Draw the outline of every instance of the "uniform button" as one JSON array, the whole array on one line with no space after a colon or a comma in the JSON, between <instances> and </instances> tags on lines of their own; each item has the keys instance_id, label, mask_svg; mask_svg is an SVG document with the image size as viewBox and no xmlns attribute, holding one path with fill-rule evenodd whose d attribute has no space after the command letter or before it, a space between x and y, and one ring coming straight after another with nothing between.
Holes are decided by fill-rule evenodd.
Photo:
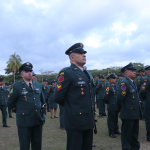
<instances>
[{"instance_id":1,"label":"uniform button","mask_svg":"<svg viewBox=\"0 0 150 150\"><path fill-rule=\"evenodd\" d=\"M132 109L132 108L131 107L131 109Z\"/></svg>"},{"instance_id":2,"label":"uniform button","mask_svg":"<svg viewBox=\"0 0 150 150\"><path fill-rule=\"evenodd\" d=\"M37 110L36 111L37 113Z\"/></svg>"},{"instance_id":3,"label":"uniform button","mask_svg":"<svg viewBox=\"0 0 150 150\"><path fill-rule=\"evenodd\" d=\"M92 98L91 99L92 101Z\"/></svg>"},{"instance_id":4,"label":"uniform button","mask_svg":"<svg viewBox=\"0 0 150 150\"><path fill-rule=\"evenodd\" d=\"M90 92L91 92L91 91L90 90Z\"/></svg>"},{"instance_id":5,"label":"uniform button","mask_svg":"<svg viewBox=\"0 0 150 150\"><path fill-rule=\"evenodd\" d=\"M89 85L91 84L90 82Z\"/></svg>"},{"instance_id":6,"label":"uniform button","mask_svg":"<svg viewBox=\"0 0 150 150\"><path fill-rule=\"evenodd\" d=\"M24 116L24 113L23 114Z\"/></svg>"},{"instance_id":7,"label":"uniform button","mask_svg":"<svg viewBox=\"0 0 150 150\"><path fill-rule=\"evenodd\" d=\"M34 99L35 99L35 98L34 97Z\"/></svg>"},{"instance_id":8,"label":"uniform button","mask_svg":"<svg viewBox=\"0 0 150 150\"><path fill-rule=\"evenodd\" d=\"M81 116L81 113L80 114Z\"/></svg>"},{"instance_id":9,"label":"uniform button","mask_svg":"<svg viewBox=\"0 0 150 150\"><path fill-rule=\"evenodd\" d=\"M93 106L92 107L93 109Z\"/></svg>"},{"instance_id":10,"label":"uniform button","mask_svg":"<svg viewBox=\"0 0 150 150\"><path fill-rule=\"evenodd\" d=\"M35 103L35 105L36 105L36 104Z\"/></svg>"},{"instance_id":11,"label":"uniform button","mask_svg":"<svg viewBox=\"0 0 150 150\"><path fill-rule=\"evenodd\" d=\"M82 86L82 85L81 84L81 86Z\"/></svg>"}]
</instances>

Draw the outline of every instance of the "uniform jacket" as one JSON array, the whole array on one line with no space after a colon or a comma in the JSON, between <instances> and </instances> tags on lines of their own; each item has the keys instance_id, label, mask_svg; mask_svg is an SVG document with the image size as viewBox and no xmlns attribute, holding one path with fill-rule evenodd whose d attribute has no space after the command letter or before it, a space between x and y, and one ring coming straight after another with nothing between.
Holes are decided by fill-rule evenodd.
<instances>
[{"instance_id":1,"label":"uniform jacket","mask_svg":"<svg viewBox=\"0 0 150 150\"><path fill-rule=\"evenodd\" d=\"M139 93L144 101L144 109L149 109L150 111L150 76L148 75L146 75L143 80L144 80L139 92Z\"/></svg>"},{"instance_id":2,"label":"uniform jacket","mask_svg":"<svg viewBox=\"0 0 150 150\"><path fill-rule=\"evenodd\" d=\"M44 94L45 99L48 99L49 95L49 91L50 87L49 85L42 85L42 90Z\"/></svg>"},{"instance_id":3,"label":"uniform jacket","mask_svg":"<svg viewBox=\"0 0 150 150\"><path fill-rule=\"evenodd\" d=\"M116 85L109 83L106 88L105 91L105 101L107 105L107 110L110 111L118 111L117 100L117 89Z\"/></svg>"},{"instance_id":4,"label":"uniform jacket","mask_svg":"<svg viewBox=\"0 0 150 150\"><path fill-rule=\"evenodd\" d=\"M50 85L49 94L49 101L53 102L51 101L53 101L53 96L55 87L51 86Z\"/></svg>"},{"instance_id":5,"label":"uniform jacket","mask_svg":"<svg viewBox=\"0 0 150 150\"><path fill-rule=\"evenodd\" d=\"M42 124L45 119L44 115L41 108L45 102L44 96L42 90L40 83L33 81L33 90L31 90L29 86L23 80L13 84L11 88L10 97L8 101L8 106L9 106L14 110L15 108L16 112L16 120L17 126L24 127L29 127Z\"/></svg>"},{"instance_id":6,"label":"uniform jacket","mask_svg":"<svg viewBox=\"0 0 150 150\"><path fill-rule=\"evenodd\" d=\"M141 111L140 109L139 98L138 91L135 83L134 83L128 78L126 77L125 76L121 82L121 84L118 88L117 97L118 104L119 106L122 105L121 107L120 114L120 118L123 119L139 119Z\"/></svg>"},{"instance_id":7,"label":"uniform jacket","mask_svg":"<svg viewBox=\"0 0 150 150\"><path fill-rule=\"evenodd\" d=\"M89 80L84 72L75 65L71 63L71 66L63 69L61 71L59 74L57 83L56 88L54 92L54 101L61 105L64 105L64 115L65 129L68 130L83 130L92 129L94 124L94 116L93 111L94 113L93 106L93 96L92 90L94 87L92 77L90 73L88 72L89 77L90 75L90 82Z\"/></svg>"},{"instance_id":8,"label":"uniform jacket","mask_svg":"<svg viewBox=\"0 0 150 150\"><path fill-rule=\"evenodd\" d=\"M105 95L106 85L105 87L105 82L99 81L96 87L97 99L104 99Z\"/></svg>"},{"instance_id":9,"label":"uniform jacket","mask_svg":"<svg viewBox=\"0 0 150 150\"><path fill-rule=\"evenodd\" d=\"M1 87L0 90L0 105L6 105L7 103L7 93L8 95L7 87L3 85L1 90Z\"/></svg>"},{"instance_id":10,"label":"uniform jacket","mask_svg":"<svg viewBox=\"0 0 150 150\"><path fill-rule=\"evenodd\" d=\"M142 76L141 75L136 79L136 83L138 91L140 90L141 85L142 85L144 80Z\"/></svg>"}]
</instances>

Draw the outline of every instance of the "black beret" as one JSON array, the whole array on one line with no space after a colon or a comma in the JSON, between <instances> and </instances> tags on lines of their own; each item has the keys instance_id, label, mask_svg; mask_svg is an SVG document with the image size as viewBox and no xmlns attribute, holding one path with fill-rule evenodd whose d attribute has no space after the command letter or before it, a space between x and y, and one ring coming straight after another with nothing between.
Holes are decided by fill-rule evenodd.
<instances>
[{"instance_id":1,"label":"black beret","mask_svg":"<svg viewBox=\"0 0 150 150\"><path fill-rule=\"evenodd\" d=\"M83 44L81 43L77 43L75 44L68 49L65 53L66 55L70 55L72 53L87 53L87 51L84 51L83 46Z\"/></svg>"},{"instance_id":2,"label":"black beret","mask_svg":"<svg viewBox=\"0 0 150 150\"><path fill-rule=\"evenodd\" d=\"M124 66L121 70L121 72L125 72L127 70L136 70L136 69L133 64L134 63L129 63L128 65Z\"/></svg>"},{"instance_id":3,"label":"black beret","mask_svg":"<svg viewBox=\"0 0 150 150\"><path fill-rule=\"evenodd\" d=\"M145 70L149 70L150 68L150 66L146 66L145 69Z\"/></svg>"},{"instance_id":4,"label":"black beret","mask_svg":"<svg viewBox=\"0 0 150 150\"><path fill-rule=\"evenodd\" d=\"M22 64L20 68L19 69L20 73L22 71L32 71L33 65L31 63L27 62L23 64Z\"/></svg>"},{"instance_id":5,"label":"black beret","mask_svg":"<svg viewBox=\"0 0 150 150\"><path fill-rule=\"evenodd\" d=\"M107 78L109 79L112 78L112 79L116 79L116 76L114 74L110 74Z\"/></svg>"},{"instance_id":6,"label":"black beret","mask_svg":"<svg viewBox=\"0 0 150 150\"><path fill-rule=\"evenodd\" d=\"M1 76L0 77L0 82L2 82L4 78Z\"/></svg>"}]
</instances>

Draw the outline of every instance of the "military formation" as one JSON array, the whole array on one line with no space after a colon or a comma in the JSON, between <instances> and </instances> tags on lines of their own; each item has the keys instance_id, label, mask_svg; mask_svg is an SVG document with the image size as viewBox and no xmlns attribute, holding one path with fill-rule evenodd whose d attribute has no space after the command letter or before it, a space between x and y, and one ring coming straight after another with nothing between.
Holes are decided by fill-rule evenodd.
<instances>
[{"instance_id":1,"label":"military formation","mask_svg":"<svg viewBox=\"0 0 150 150\"><path fill-rule=\"evenodd\" d=\"M95 115L98 114L99 118L107 117L108 136L111 138L117 138L116 134L120 135L121 137L122 150L140 150L140 144L138 140L139 130L139 119L145 121L147 134L147 141L150 141L150 121L149 117L150 113L150 65L138 71L139 73L136 79L136 69L132 63L130 63L123 67L117 77L112 73L105 78L103 75L97 75L97 79L95 82L90 72L84 66L86 63L86 51L82 48L84 47L82 43L76 43L68 49L65 53L69 58L71 65L62 69L59 73L56 81L52 80L49 86L48 84L48 80L44 78L44 86L35 81L35 74L33 71L33 65L29 62L22 64L19 70L21 73L22 80L14 83L3 83L3 77L0 77L0 108L2 112L2 121L3 127L10 127L7 123L7 118L13 118L12 111L16 113L16 123L17 125L20 150L30 150L30 144L32 150L42 150L42 127L45 123L46 113L50 111L51 119L58 118L57 113L58 105L59 103L59 111L60 129L66 130L67 138L66 150L91 150L95 146L93 143L93 132L97 134ZM122 120L121 131L119 129L118 122L118 118ZM99 112L96 113L96 106ZM145 77L145 69L147 74Z\"/></svg>"}]
</instances>

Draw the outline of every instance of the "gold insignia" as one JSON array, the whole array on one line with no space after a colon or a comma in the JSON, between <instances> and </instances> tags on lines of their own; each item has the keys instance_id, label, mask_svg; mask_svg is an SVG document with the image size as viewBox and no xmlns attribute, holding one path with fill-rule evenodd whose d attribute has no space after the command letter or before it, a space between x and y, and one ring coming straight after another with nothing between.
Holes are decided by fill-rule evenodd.
<instances>
[{"instance_id":1,"label":"gold insignia","mask_svg":"<svg viewBox=\"0 0 150 150\"><path fill-rule=\"evenodd\" d=\"M29 63L26 64L29 65Z\"/></svg>"},{"instance_id":2,"label":"gold insignia","mask_svg":"<svg viewBox=\"0 0 150 150\"><path fill-rule=\"evenodd\" d=\"M121 85L125 85L125 83L121 83Z\"/></svg>"},{"instance_id":3,"label":"gold insignia","mask_svg":"<svg viewBox=\"0 0 150 150\"><path fill-rule=\"evenodd\" d=\"M84 93L85 92L81 92L82 96Z\"/></svg>"},{"instance_id":4,"label":"gold insignia","mask_svg":"<svg viewBox=\"0 0 150 150\"><path fill-rule=\"evenodd\" d=\"M84 44L80 43L80 47L84 46L82 45Z\"/></svg>"},{"instance_id":5,"label":"gold insignia","mask_svg":"<svg viewBox=\"0 0 150 150\"><path fill-rule=\"evenodd\" d=\"M145 90L145 86L142 86L142 90Z\"/></svg>"},{"instance_id":6,"label":"gold insignia","mask_svg":"<svg viewBox=\"0 0 150 150\"><path fill-rule=\"evenodd\" d=\"M72 52L71 50L70 52Z\"/></svg>"},{"instance_id":7,"label":"gold insignia","mask_svg":"<svg viewBox=\"0 0 150 150\"><path fill-rule=\"evenodd\" d=\"M144 79L144 81L147 81L147 79Z\"/></svg>"},{"instance_id":8,"label":"gold insignia","mask_svg":"<svg viewBox=\"0 0 150 150\"><path fill-rule=\"evenodd\" d=\"M121 94L123 95L121 96L125 96L126 95L126 91L124 89Z\"/></svg>"},{"instance_id":9,"label":"gold insignia","mask_svg":"<svg viewBox=\"0 0 150 150\"><path fill-rule=\"evenodd\" d=\"M64 75L64 72L61 72L60 75Z\"/></svg>"}]
</instances>

